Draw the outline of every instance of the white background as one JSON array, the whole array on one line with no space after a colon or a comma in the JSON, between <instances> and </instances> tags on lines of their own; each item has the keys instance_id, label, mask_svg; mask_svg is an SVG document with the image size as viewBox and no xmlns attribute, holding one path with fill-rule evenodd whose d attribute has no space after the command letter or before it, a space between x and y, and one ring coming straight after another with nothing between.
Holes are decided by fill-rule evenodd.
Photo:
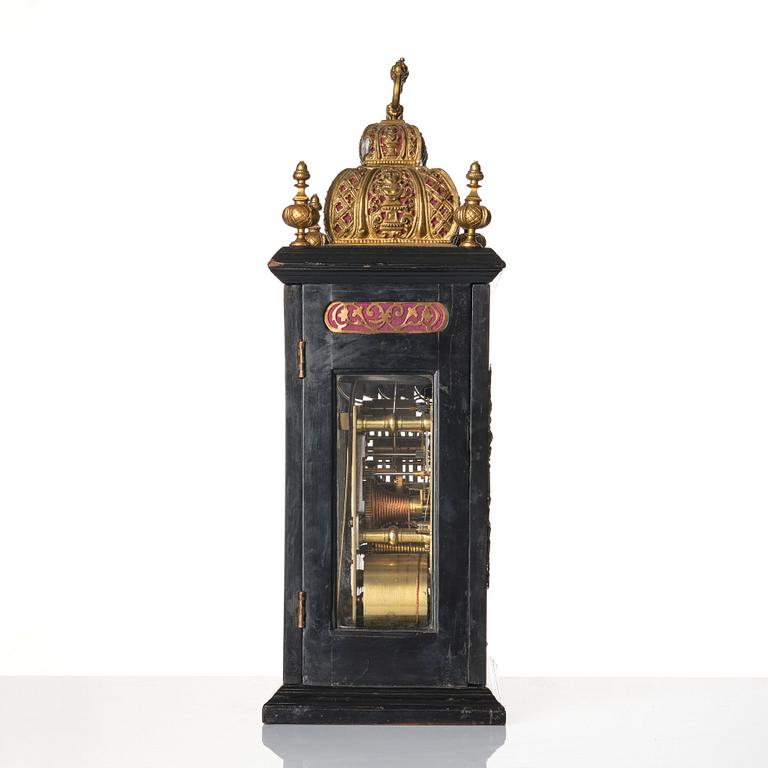
<instances>
[{"instance_id":1,"label":"white background","mask_svg":"<svg viewBox=\"0 0 768 768\"><path fill-rule=\"evenodd\" d=\"M8 674L279 674L281 663L283 444L282 290L265 263L291 236L279 217L293 192L291 174L299 158L310 165L310 191L323 195L336 172L357 162L357 141L364 126L385 116L393 60L405 55L411 74L404 91L405 116L425 134L432 165L447 169L461 188L469 162L479 159L487 176L480 193L495 217L485 234L509 265L493 288L493 558L488 647L502 675L768 675L766 516L768 509L768 234L767 12L760 2L545 2L404 4L2 0L0 15L0 672Z\"/></svg>"}]
</instances>

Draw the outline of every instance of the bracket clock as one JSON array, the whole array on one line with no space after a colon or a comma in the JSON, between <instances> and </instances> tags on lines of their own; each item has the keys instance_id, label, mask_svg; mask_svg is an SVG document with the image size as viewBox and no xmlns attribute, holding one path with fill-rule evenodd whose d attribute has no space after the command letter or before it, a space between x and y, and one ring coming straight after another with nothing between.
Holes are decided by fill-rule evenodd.
<instances>
[{"instance_id":1,"label":"bracket clock","mask_svg":"<svg viewBox=\"0 0 768 768\"><path fill-rule=\"evenodd\" d=\"M360 166L342 170L332 182L325 202L324 233L320 230L320 199L307 196L308 167L300 161L294 174L297 193L282 217L296 232L294 242L276 252L268 267L285 286L286 402L286 485L283 685L262 708L265 723L504 724L506 712L486 687L486 599L489 547L490 370L488 362L489 284L505 265L479 232L492 218L476 191L483 176L479 163L472 163L467 174L469 191L462 205L450 175L427 165L426 143L417 127L404 121L400 97L409 70L401 58L392 68L393 96L383 121L367 126L360 141Z\"/></svg>"}]
</instances>

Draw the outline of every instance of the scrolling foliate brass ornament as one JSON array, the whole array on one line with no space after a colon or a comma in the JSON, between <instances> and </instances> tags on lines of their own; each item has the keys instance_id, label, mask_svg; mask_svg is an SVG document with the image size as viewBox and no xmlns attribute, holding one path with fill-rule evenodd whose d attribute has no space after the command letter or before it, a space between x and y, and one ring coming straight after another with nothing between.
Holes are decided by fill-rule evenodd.
<instances>
[{"instance_id":1,"label":"scrolling foliate brass ornament","mask_svg":"<svg viewBox=\"0 0 768 768\"><path fill-rule=\"evenodd\" d=\"M327 307L324 314L325 325L332 333L356 334L408 333L413 334L438 333L448 326L449 314L447 307L440 302L424 302L408 301L404 302L360 301L333 301Z\"/></svg>"}]
</instances>

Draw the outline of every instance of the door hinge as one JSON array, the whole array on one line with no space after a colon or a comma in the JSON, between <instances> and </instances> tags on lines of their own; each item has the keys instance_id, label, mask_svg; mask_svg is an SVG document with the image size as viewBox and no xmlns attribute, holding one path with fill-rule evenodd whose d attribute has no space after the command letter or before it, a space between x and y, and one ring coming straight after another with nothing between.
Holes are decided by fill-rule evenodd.
<instances>
[{"instance_id":1,"label":"door hinge","mask_svg":"<svg viewBox=\"0 0 768 768\"><path fill-rule=\"evenodd\" d=\"M297 627L303 630L305 626L306 614L306 592L300 590L297 594Z\"/></svg>"},{"instance_id":2,"label":"door hinge","mask_svg":"<svg viewBox=\"0 0 768 768\"><path fill-rule=\"evenodd\" d=\"M297 359L297 377L304 380L306 373L305 352L306 344L305 340L298 340L296 349Z\"/></svg>"}]
</instances>

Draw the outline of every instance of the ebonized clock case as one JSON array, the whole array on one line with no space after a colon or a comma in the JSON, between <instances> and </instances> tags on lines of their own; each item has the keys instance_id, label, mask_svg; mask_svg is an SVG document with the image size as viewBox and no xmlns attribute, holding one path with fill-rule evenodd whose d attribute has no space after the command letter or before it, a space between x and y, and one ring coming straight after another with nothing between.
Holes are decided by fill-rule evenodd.
<instances>
[{"instance_id":1,"label":"ebonized clock case","mask_svg":"<svg viewBox=\"0 0 768 768\"><path fill-rule=\"evenodd\" d=\"M285 284L286 446L283 685L263 708L264 723L317 723L504 724L506 712L486 687L486 593L489 569L489 497L490 385L488 343L490 283L505 265L495 252L488 248L327 246L283 248L270 260L269 269ZM337 528L336 376L361 372L386 375L393 372L434 376L433 418L436 450L432 463L435 518L433 552L435 578L430 598L434 617L428 630L340 627L335 616ZM333 302L439 302L449 312L446 327L438 332L408 333L332 333L324 320L326 308Z\"/></svg>"}]
</instances>

